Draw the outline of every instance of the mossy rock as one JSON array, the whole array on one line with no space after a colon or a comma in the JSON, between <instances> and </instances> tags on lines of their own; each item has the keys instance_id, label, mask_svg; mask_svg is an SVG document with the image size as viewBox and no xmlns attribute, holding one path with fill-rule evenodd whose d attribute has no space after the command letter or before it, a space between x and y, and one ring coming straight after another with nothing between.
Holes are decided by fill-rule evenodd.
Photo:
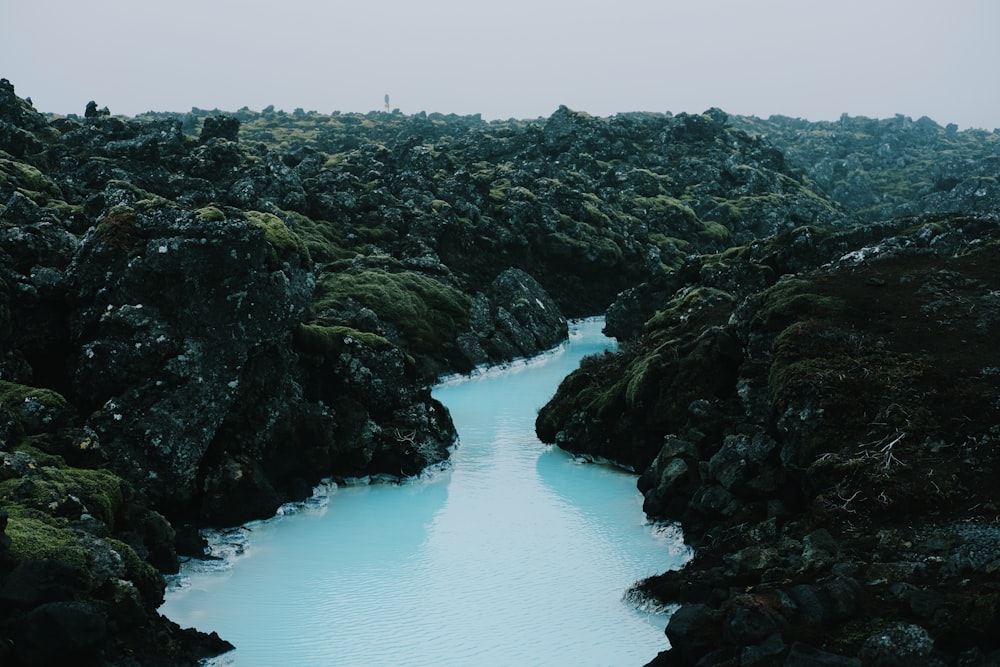
<instances>
[{"instance_id":1,"label":"mossy rock","mask_svg":"<svg viewBox=\"0 0 1000 667\"><path fill-rule=\"evenodd\" d=\"M349 249L350 244L345 236L343 228L327 221L316 221L303 214L293 211L282 211L286 226L302 243L308 256L316 263L329 262L347 258L353 255L353 251Z\"/></svg>"},{"instance_id":2,"label":"mossy rock","mask_svg":"<svg viewBox=\"0 0 1000 667\"><path fill-rule=\"evenodd\" d=\"M0 158L0 182L12 185L39 205L44 205L51 200L61 200L63 195L58 185L51 179L35 167L22 162Z\"/></svg>"},{"instance_id":3,"label":"mossy rock","mask_svg":"<svg viewBox=\"0 0 1000 667\"><path fill-rule=\"evenodd\" d=\"M204 222L220 222L226 220L226 214L219 208L215 206L206 206L195 211L195 217Z\"/></svg>"},{"instance_id":4,"label":"mossy rock","mask_svg":"<svg viewBox=\"0 0 1000 667\"><path fill-rule=\"evenodd\" d=\"M125 577L134 584L144 599L155 607L163 603L163 593L165 589L165 583L159 572L148 562L142 559L131 546L124 542L113 538L106 538L105 543L121 556L125 566Z\"/></svg>"},{"instance_id":5,"label":"mossy rock","mask_svg":"<svg viewBox=\"0 0 1000 667\"><path fill-rule=\"evenodd\" d=\"M735 297L728 292L710 287L697 287L683 291L678 297L672 299L661 309L656 312L647 322L647 328L651 330L662 329L678 325L686 324L702 310L708 307L731 307L735 302Z\"/></svg>"},{"instance_id":6,"label":"mossy rock","mask_svg":"<svg viewBox=\"0 0 1000 667\"><path fill-rule=\"evenodd\" d=\"M710 221L701 221L701 229L698 233L699 239L707 243L714 244L726 244L730 243L732 235L730 229L717 222L709 220Z\"/></svg>"},{"instance_id":7,"label":"mossy rock","mask_svg":"<svg viewBox=\"0 0 1000 667\"><path fill-rule=\"evenodd\" d=\"M313 308L320 314L327 309L337 310L341 303L351 299L376 312L382 322L398 331L405 340L403 347L416 353L438 358L442 348L456 339L458 334L468 329L471 300L465 293L434 278L411 271L393 272L370 268L355 272L326 273L318 279Z\"/></svg>"},{"instance_id":8,"label":"mossy rock","mask_svg":"<svg viewBox=\"0 0 1000 667\"><path fill-rule=\"evenodd\" d=\"M124 483L117 475L105 470L76 468L68 466L58 457L50 456L39 458L29 449L19 447L17 451L25 451L32 455L31 474L25 478L17 477L0 482L0 500L5 506L10 501L41 510L54 510L72 497L77 498L91 515L105 523L110 530L114 528L116 518L124 505Z\"/></svg>"},{"instance_id":9,"label":"mossy rock","mask_svg":"<svg viewBox=\"0 0 1000 667\"><path fill-rule=\"evenodd\" d=\"M307 353L322 355L329 358L338 358L346 345L359 344L372 349L384 349L392 346L391 342L384 337L373 333L364 332L345 326L329 326L318 324L301 324L294 332L296 346Z\"/></svg>"},{"instance_id":10,"label":"mossy rock","mask_svg":"<svg viewBox=\"0 0 1000 667\"><path fill-rule=\"evenodd\" d=\"M11 546L6 552L0 552L0 559L13 564L29 560L55 560L68 564L89 579L88 571L89 561L88 549L81 545L76 532L66 526L59 520L48 515L41 511L14 504L5 504L4 509L10 514L6 532L11 539Z\"/></svg>"},{"instance_id":11,"label":"mossy rock","mask_svg":"<svg viewBox=\"0 0 1000 667\"><path fill-rule=\"evenodd\" d=\"M9 421L13 426L13 432L8 434L17 441L27 434L35 434L50 427L54 428L65 422L71 413L72 409L64 397L53 390L29 386L0 380L0 414L7 413Z\"/></svg>"},{"instance_id":12,"label":"mossy rock","mask_svg":"<svg viewBox=\"0 0 1000 667\"><path fill-rule=\"evenodd\" d=\"M0 406L12 403L22 403L27 400L35 400L46 406L61 410L67 408L69 404L62 395L50 389L34 387L0 380Z\"/></svg>"},{"instance_id":13,"label":"mossy rock","mask_svg":"<svg viewBox=\"0 0 1000 667\"><path fill-rule=\"evenodd\" d=\"M262 228L265 233L265 238L272 248L269 259L272 268L280 268L284 262L295 258L306 266L311 265L312 261L308 250L298 235L291 231L282 219L273 214L259 211L247 211L245 214L247 219Z\"/></svg>"},{"instance_id":14,"label":"mossy rock","mask_svg":"<svg viewBox=\"0 0 1000 667\"><path fill-rule=\"evenodd\" d=\"M142 211L146 211L154 208L171 207L176 207L176 205L168 199L139 187L132 183L127 181L113 179L108 181L107 186L128 191L134 197L135 201L133 207Z\"/></svg>"},{"instance_id":15,"label":"mossy rock","mask_svg":"<svg viewBox=\"0 0 1000 667\"><path fill-rule=\"evenodd\" d=\"M139 254L142 246L139 240L137 228L138 220L137 214L132 207L124 205L115 205L96 223L95 232L104 244L110 248L131 257Z\"/></svg>"},{"instance_id":16,"label":"mossy rock","mask_svg":"<svg viewBox=\"0 0 1000 667\"><path fill-rule=\"evenodd\" d=\"M778 333L790 324L801 319L820 318L830 318L843 312L846 307L845 302L836 297L817 293L815 283L803 279L789 278L780 281L762 293L762 306L754 316L752 326L764 331Z\"/></svg>"}]
</instances>

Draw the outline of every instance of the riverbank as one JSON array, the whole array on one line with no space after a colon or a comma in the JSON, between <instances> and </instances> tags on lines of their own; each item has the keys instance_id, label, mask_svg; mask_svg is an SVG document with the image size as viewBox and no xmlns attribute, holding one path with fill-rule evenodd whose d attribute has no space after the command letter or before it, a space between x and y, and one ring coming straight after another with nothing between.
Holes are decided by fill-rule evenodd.
<instances>
[{"instance_id":1,"label":"riverbank","mask_svg":"<svg viewBox=\"0 0 1000 667\"><path fill-rule=\"evenodd\" d=\"M695 278L667 297L637 338L623 346L624 354L595 359L565 380L558 396L539 413L539 433L568 449L620 459L640 469L645 511L654 518L680 521L696 557L682 570L648 578L639 588L658 600L681 604L666 629L672 648L650 664L661 665L994 665L1000 658L996 574L1000 550L997 433L1000 417L997 337L1000 332L1000 287L994 267L1000 258L1000 219L959 215L907 220L838 234L809 229L751 246L736 255L699 258L687 275Z\"/></svg>"}]
</instances>

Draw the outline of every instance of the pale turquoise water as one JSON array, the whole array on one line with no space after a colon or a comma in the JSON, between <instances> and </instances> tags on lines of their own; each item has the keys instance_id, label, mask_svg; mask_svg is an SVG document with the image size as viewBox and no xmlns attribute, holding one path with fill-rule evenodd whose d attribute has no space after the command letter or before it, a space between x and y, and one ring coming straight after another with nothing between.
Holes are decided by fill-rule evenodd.
<instances>
[{"instance_id":1,"label":"pale turquoise water","mask_svg":"<svg viewBox=\"0 0 1000 667\"><path fill-rule=\"evenodd\" d=\"M450 408L461 439L450 467L405 484L331 486L306 503L285 507L277 518L211 537L224 561L211 565L189 564L171 585L161 612L182 625L217 631L238 648L216 664L242 667L372 665L433 666L640 666L669 646L663 632L667 617L659 610L638 610L622 596L637 579L681 565L688 555L676 531L647 525L633 475L609 466L580 463L558 449L542 445L533 434L536 413L583 355L603 351L612 343L601 334L602 320L585 320L572 326L570 343L537 359L442 383L433 394Z\"/></svg>"}]
</instances>

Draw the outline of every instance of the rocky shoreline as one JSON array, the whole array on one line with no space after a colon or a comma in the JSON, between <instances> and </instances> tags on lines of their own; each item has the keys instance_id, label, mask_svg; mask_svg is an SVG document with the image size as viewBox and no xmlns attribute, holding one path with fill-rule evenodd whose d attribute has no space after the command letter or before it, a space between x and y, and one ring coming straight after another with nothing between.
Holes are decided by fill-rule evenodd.
<instances>
[{"instance_id":1,"label":"rocky shoreline","mask_svg":"<svg viewBox=\"0 0 1000 667\"><path fill-rule=\"evenodd\" d=\"M267 517L283 502L305 498L320 479L372 475L406 477L446 461L457 436L447 409L429 396L436 377L538 353L566 338L566 318L603 313L624 352L586 361L538 418L542 439L633 467L653 519L681 522L699 554L688 568L640 583L640 594L682 606L667 631L674 649L656 660L665 664L857 664L911 645L908 663L987 664L992 655L994 510L988 484L996 422L995 281L991 272L999 194L995 133L959 132L927 121L843 119L839 126L731 117L714 108L702 114L624 114L602 119L562 107L545 120L483 122L479 117L218 110L119 118L91 103L82 117L43 116L0 79L0 662L13 665L181 666L228 649L224 638L180 628L155 612L180 555L201 555L198 529Z\"/></svg>"}]
</instances>

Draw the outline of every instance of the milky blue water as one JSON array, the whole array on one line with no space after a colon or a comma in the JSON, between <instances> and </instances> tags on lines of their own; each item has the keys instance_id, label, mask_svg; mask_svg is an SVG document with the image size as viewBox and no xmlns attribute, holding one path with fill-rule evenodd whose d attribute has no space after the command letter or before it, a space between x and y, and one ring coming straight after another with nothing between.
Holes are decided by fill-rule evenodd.
<instances>
[{"instance_id":1,"label":"milky blue water","mask_svg":"<svg viewBox=\"0 0 1000 667\"><path fill-rule=\"evenodd\" d=\"M536 359L443 382L432 393L451 410L461 440L448 467L403 484L359 484L321 487L309 502L284 507L276 518L209 536L220 561L187 564L171 583L161 612L181 625L216 631L238 648L212 664L245 667L371 665L436 666L641 666L669 646L663 631L667 617L662 609L641 608L624 598L629 586L640 578L680 566L689 555L676 529L646 523L634 475L610 466L583 463L556 448L542 445L533 433L536 413L584 354L601 352L613 343L601 334L602 319L574 322L569 343Z\"/></svg>"}]
</instances>

